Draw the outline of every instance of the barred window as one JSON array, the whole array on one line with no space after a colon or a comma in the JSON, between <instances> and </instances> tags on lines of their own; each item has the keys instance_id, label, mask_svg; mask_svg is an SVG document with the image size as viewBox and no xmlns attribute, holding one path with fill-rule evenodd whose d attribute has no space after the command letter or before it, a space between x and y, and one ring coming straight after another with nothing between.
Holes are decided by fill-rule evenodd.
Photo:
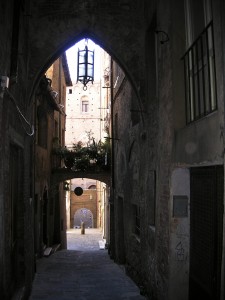
<instances>
[{"instance_id":1,"label":"barred window","mask_svg":"<svg viewBox=\"0 0 225 300\"><path fill-rule=\"evenodd\" d=\"M186 110L186 122L189 123L203 117L217 109L216 87L215 68L215 57L213 37L213 25L211 21L205 29L199 36L187 51L183 57L184 64L185 86Z\"/></svg>"},{"instance_id":2,"label":"barred window","mask_svg":"<svg viewBox=\"0 0 225 300\"><path fill-rule=\"evenodd\" d=\"M186 39L187 50L183 57L184 67L186 110L186 120L187 124L203 117L209 114L217 109L216 85L215 66L215 55L214 46L213 29L212 0L185 0Z\"/></svg>"}]
</instances>

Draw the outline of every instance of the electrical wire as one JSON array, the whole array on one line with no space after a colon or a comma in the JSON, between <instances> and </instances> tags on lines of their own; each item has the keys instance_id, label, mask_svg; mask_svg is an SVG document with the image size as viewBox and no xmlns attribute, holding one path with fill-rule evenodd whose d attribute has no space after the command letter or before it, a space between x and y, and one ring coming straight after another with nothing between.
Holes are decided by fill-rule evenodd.
<instances>
[{"instance_id":1,"label":"electrical wire","mask_svg":"<svg viewBox=\"0 0 225 300\"><path fill-rule=\"evenodd\" d=\"M28 136L33 136L34 134L34 126L30 124L30 123L25 117L18 106L14 97L9 91L7 88L5 89L10 98L15 106L19 115L20 121L22 126L24 130ZM24 125L24 121L27 124L30 130L30 132L27 131Z\"/></svg>"}]
</instances>

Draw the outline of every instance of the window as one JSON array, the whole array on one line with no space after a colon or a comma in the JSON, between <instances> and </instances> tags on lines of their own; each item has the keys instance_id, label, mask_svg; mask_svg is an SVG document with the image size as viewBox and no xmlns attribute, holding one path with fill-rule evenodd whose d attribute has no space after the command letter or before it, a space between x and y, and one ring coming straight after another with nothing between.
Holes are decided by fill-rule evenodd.
<instances>
[{"instance_id":1,"label":"window","mask_svg":"<svg viewBox=\"0 0 225 300\"><path fill-rule=\"evenodd\" d=\"M69 94L72 94L72 89L69 89Z\"/></svg>"},{"instance_id":2,"label":"window","mask_svg":"<svg viewBox=\"0 0 225 300\"><path fill-rule=\"evenodd\" d=\"M215 68L215 57L213 37L213 24L211 20L211 2L207 0L196 1L192 0L186 0L186 23L187 41L188 49L183 57L184 64L185 86L186 110L186 122L189 123L203 117L217 109L216 89Z\"/></svg>"},{"instance_id":3,"label":"window","mask_svg":"<svg viewBox=\"0 0 225 300\"><path fill-rule=\"evenodd\" d=\"M96 190L96 185L91 185L87 188L89 189Z\"/></svg>"},{"instance_id":4,"label":"window","mask_svg":"<svg viewBox=\"0 0 225 300\"><path fill-rule=\"evenodd\" d=\"M82 112L88 112L89 108L89 102L87 101L82 101Z\"/></svg>"},{"instance_id":5,"label":"window","mask_svg":"<svg viewBox=\"0 0 225 300\"><path fill-rule=\"evenodd\" d=\"M201 33L207 25L211 22L212 18L212 9L211 0L185 0L186 16L186 36L187 46L189 47Z\"/></svg>"},{"instance_id":6,"label":"window","mask_svg":"<svg viewBox=\"0 0 225 300\"><path fill-rule=\"evenodd\" d=\"M89 100L87 95L85 95L81 97L81 112L83 113L87 113L89 110Z\"/></svg>"}]
</instances>

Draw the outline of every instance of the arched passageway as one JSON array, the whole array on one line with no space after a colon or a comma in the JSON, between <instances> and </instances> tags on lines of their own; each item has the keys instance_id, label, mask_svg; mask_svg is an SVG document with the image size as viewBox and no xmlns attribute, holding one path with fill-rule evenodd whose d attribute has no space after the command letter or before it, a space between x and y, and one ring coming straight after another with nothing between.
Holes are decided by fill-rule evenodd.
<instances>
[{"instance_id":1,"label":"arched passageway","mask_svg":"<svg viewBox=\"0 0 225 300\"><path fill-rule=\"evenodd\" d=\"M75 228L79 228L81 227L81 223L84 222L85 226L85 228L93 228L93 214L90 209L84 208L83 208L76 210L76 211L74 215L74 220L73 227Z\"/></svg>"},{"instance_id":2,"label":"arched passageway","mask_svg":"<svg viewBox=\"0 0 225 300\"><path fill-rule=\"evenodd\" d=\"M65 1L65 2L58 1L56 2L34 1L30 11L31 17L27 17L31 25L29 46L32 54L33 52L33 59L29 61L29 67L28 96L33 92L36 84L39 80L40 76L54 61L64 51L84 37L90 38L104 49L121 65L134 87L138 95L140 91L139 87L144 85L144 76L145 72L144 65L144 47L141 41L144 37L143 32L143 23L140 16L144 9L144 3L140 2L136 3L130 1L125 3L115 2L113 5L106 1L101 1L94 3L90 0L84 3L82 1L78 2ZM139 14L135 13L139 10ZM130 22L131 18L134 22Z\"/></svg>"},{"instance_id":3,"label":"arched passageway","mask_svg":"<svg viewBox=\"0 0 225 300\"><path fill-rule=\"evenodd\" d=\"M64 169L54 170L53 173L52 182L53 184L57 184L57 183L72 179L73 178L88 178L101 181L105 183L109 186L110 186L111 182L111 172L109 171L92 172L81 172L69 170L65 168Z\"/></svg>"},{"instance_id":4,"label":"arched passageway","mask_svg":"<svg viewBox=\"0 0 225 300\"><path fill-rule=\"evenodd\" d=\"M41 176L50 177L49 169L50 154L45 150L48 146L48 132L54 128L60 132L64 128L59 128L53 118L56 110L63 120L62 104L56 102L54 90L49 88L50 82L43 75L55 60L60 73L66 65L63 54L69 47L82 38L90 38L101 46L119 63L131 82L137 98L140 100L140 86L144 86L142 67L144 71L143 57L144 47L140 47L140 41L142 37L141 28L134 25L128 26L131 17L139 20L141 25L141 19L136 14L137 9L143 10L143 5L132 3L124 5L120 4L120 11L115 12L115 6L109 6L104 3L96 2L93 7L91 0L85 3L81 1L76 3L68 1L37 1L33 0L30 5L18 3L14 8L13 31L14 44L11 59L16 61L12 68L10 83L10 90L3 96L12 100L9 109L13 106L15 118L11 123L10 117L3 120L4 126L11 129L3 133L1 138L5 141L4 158L11 143L16 143L24 153L24 200L27 207L24 212L24 226L29 228L26 233L26 248L30 258L34 254L41 257L44 248L54 244L65 244L64 235L66 224L61 215L65 214L65 209L61 203L64 198L63 185L64 180L74 178L74 174L54 174L49 182L49 198L42 194L45 184ZM111 185L110 175L106 172L101 174L88 174L88 177L98 179ZM36 222L34 231L37 236L44 235L42 240L33 235L33 230L29 226L33 215ZM34 267L24 253L23 262L27 261L27 265L32 265L27 276L31 278ZM3 7L3 14L12 11L12 1L7 5L7 10ZM60 86L70 84L65 71L63 82L60 82ZM18 115L22 118L22 127L17 129ZM2 269L5 275L11 267L7 263ZM19 56L19 44L24 46L24 53ZM5 298L10 297L6 284L4 288ZM10 274L7 274L8 278L7 285L12 284ZM44 217L38 217L43 207ZM37 122L38 126L33 132L33 126ZM4 252L5 241L0 252ZM124 13L128 9L130 17ZM10 69L5 64L2 69ZM17 27L22 34L18 35ZM129 46L129 54L125 52ZM48 220L46 220L46 210L48 214ZM11 230L7 226L3 230ZM17 74L17 67L21 70ZM35 169L33 163L36 158ZM29 286L25 292L29 293ZM17 99L20 105L16 106ZM35 150L36 145L40 151ZM113 11L114 17L110 18ZM133 35L139 38L133 39ZM22 25L19 29L20 20ZM112 28L118 27L116 31ZM34 135L35 139L29 137ZM19 88L16 86L19 81ZM29 203L25 200L29 198Z\"/></svg>"}]
</instances>

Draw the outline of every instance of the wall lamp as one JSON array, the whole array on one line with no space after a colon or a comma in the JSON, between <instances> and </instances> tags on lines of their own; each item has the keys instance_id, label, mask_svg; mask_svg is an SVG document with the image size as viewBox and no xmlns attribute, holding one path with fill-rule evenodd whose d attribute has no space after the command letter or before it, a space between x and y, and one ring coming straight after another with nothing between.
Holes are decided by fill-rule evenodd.
<instances>
[{"instance_id":1,"label":"wall lamp","mask_svg":"<svg viewBox=\"0 0 225 300\"><path fill-rule=\"evenodd\" d=\"M158 36L159 33L159 40L161 44L163 44L169 41L169 38L168 34L164 31L160 30L156 30L155 32Z\"/></svg>"},{"instance_id":2,"label":"wall lamp","mask_svg":"<svg viewBox=\"0 0 225 300\"><path fill-rule=\"evenodd\" d=\"M63 190L68 191L70 190L69 183L70 182L65 181L63 184Z\"/></svg>"}]
</instances>

